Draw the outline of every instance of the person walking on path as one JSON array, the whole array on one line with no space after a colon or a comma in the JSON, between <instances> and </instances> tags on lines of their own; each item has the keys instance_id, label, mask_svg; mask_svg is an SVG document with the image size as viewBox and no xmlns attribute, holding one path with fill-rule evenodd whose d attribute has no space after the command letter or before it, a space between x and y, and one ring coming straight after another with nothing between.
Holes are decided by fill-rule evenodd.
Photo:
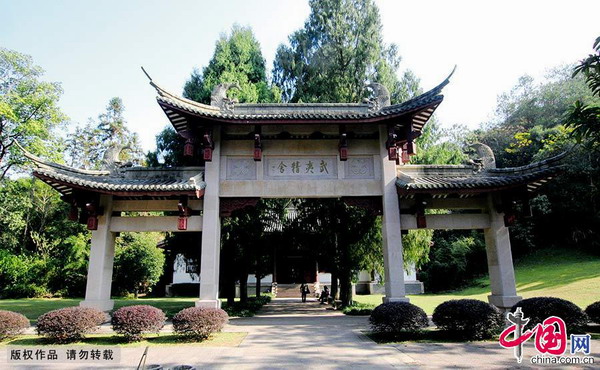
<instances>
[{"instance_id":1,"label":"person walking on path","mask_svg":"<svg viewBox=\"0 0 600 370\"><path fill-rule=\"evenodd\" d=\"M302 302L305 303L306 301L307 295L310 294L310 291L308 287L309 286L304 283L303 283L300 288L301 292Z\"/></svg>"}]
</instances>

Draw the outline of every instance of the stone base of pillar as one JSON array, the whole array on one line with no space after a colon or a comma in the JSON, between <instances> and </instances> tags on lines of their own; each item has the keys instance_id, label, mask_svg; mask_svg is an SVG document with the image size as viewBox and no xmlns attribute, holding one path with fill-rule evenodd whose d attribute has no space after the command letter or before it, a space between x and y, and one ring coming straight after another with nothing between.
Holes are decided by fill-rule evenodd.
<instances>
[{"instance_id":1,"label":"stone base of pillar","mask_svg":"<svg viewBox=\"0 0 600 370\"><path fill-rule=\"evenodd\" d=\"M488 298L489 303L497 307L502 310L506 310L509 309L517 303L522 300L522 296L505 296L489 295Z\"/></svg>"},{"instance_id":2,"label":"stone base of pillar","mask_svg":"<svg viewBox=\"0 0 600 370\"><path fill-rule=\"evenodd\" d=\"M408 297L383 297L383 299L382 297L383 303L398 302L408 302L410 301Z\"/></svg>"},{"instance_id":3,"label":"stone base of pillar","mask_svg":"<svg viewBox=\"0 0 600 370\"><path fill-rule=\"evenodd\" d=\"M199 300L195 302L195 306L197 307L208 308L221 308L221 301L219 300Z\"/></svg>"},{"instance_id":4,"label":"stone base of pillar","mask_svg":"<svg viewBox=\"0 0 600 370\"><path fill-rule=\"evenodd\" d=\"M114 306L114 300L85 300L80 302L80 306L83 307L88 307L97 309L103 311L109 311L113 310Z\"/></svg>"}]
</instances>

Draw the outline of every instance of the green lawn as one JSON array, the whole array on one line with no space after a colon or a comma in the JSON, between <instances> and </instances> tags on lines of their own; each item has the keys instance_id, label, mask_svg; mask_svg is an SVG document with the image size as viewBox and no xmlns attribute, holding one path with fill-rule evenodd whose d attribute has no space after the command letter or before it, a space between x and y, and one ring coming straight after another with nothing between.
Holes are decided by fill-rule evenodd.
<instances>
[{"instance_id":1,"label":"green lawn","mask_svg":"<svg viewBox=\"0 0 600 370\"><path fill-rule=\"evenodd\" d=\"M0 310L8 310L18 312L24 315L34 323L40 315L49 311L65 307L73 306L77 306L82 299L69 299L53 298L51 299L8 299L0 300ZM147 304L162 309L168 317L172 317L176 313L184 308L194 306L194 302L199 298L189 297L181 298L150 298L128 299L115 299L115 309L125 306Z\"/></svg>"},{"instance_id":2,"label":"green lawn","mask_svg":"<svg viewBox=\"0 0 600 370\"><path fill-rule=\"evenodd\" d=\"M515 268L518 294L526 298L541 296L550 296L562 298L573 302L583 309L593 302L600 300L600 257L588 255L577 251L559 250L545 250L529 256L521 261L517 261ZM489 294L489 278L482 278L475 282L474 286L455 291L438 294L410 295L410 302L424 309L428 314L432 314L437 305L447 300L464 298L477 299L486 301ZM354 297L357 302L377 305L382 302L382 295L359 296Z\"/></svg>"}]
</instances>

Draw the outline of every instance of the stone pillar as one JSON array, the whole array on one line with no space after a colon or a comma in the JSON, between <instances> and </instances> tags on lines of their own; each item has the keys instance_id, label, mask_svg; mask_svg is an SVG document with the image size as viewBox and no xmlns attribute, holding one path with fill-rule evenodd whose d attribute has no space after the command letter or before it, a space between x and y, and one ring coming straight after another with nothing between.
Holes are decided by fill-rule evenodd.
<instances>
[{"instance_id":1,"label":"stone pillar","mask_svg":"<svg viewBox=\"0 0 600 370\"><path fill-rule=\"evenodd\" d=\"M206 186L204 195L203 210L203 224L201 246L200 281L200 289L199 300L194 304L198 307L220 308L221 303L218 297L219 289L220 240L221 234L219 190L220 180L220 127L214 127L213 132L214 149L213 151L212 162L205 162L205 175L204 175Z\"/></svg>"},{"instance_id":2,"label":"stone pillar","mask_svg":"<svg viewBox=\"0 0 600 370\"><path fill-rule=\"evenodd\" d=\"M112 196L106 195L101 195L99 206L104 210L103 215L98 217L98 225L97 230L92 231L90 254L85 297L84 301L80 302L80 306L87 307L92 307L104 311L108 311L112 310L114 306L114 302L111 298L111 289L114 258L115 238L116 234L110 231L110 223L112 211Z\"/></svg>"},{"instance_id":3,"label":"stone pillar","mask_svg":"<svg viewBox=\"0 0 600 370\"><path fill-rule=\"evenodd\" d=\"M496 211L491 195L489 199L490 228L484 230L487 258L491 289L491 293L488 297L489 302L501 309L507 309L511 307L523 298L517 295L511 248L508 228L504 224L503 214Z\"/></svg>"},{"instance_id":4,"label":"stone pillar","mask_svg":"<svg viewBox=\"0 0 600 370\"><path fill-rule=\"evenodd\" d=\"M409 301L405 294L404 272L403 261L403 249L402 245L399 204L395 182L397 177L395 161L389 161L386 147L387 133L387 129L385 125L381 125L379 129L380 141L380 154L382 166L381 177L382 183L383 205L382 233L385 276L385 293L384 302Z\"/></svg>"}]
</instances>

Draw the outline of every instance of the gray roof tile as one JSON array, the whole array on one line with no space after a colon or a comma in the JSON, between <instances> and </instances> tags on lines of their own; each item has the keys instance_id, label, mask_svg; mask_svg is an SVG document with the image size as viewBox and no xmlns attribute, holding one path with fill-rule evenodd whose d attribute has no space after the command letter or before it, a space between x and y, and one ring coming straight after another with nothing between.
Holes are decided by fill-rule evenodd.
<instances>
[{"instance_id":1,"label":"gray roof tile","mask_svg":"<svg viewBox=\"0 0 600 370\"><path fill-rule=\"evenodd\" d=\"M471 166L406 165L399 168L396 184L399 193L405 194L431 192L443 193L478 192L484 192L504 188L508 188L526 185L529 191L534 191L550 178L561 172L563 167L559 162L567 154L563 153L557 156L525 166L519 167L495 169L486 169L480 172L474 172Z\"/></svg>"}]
</instances>

